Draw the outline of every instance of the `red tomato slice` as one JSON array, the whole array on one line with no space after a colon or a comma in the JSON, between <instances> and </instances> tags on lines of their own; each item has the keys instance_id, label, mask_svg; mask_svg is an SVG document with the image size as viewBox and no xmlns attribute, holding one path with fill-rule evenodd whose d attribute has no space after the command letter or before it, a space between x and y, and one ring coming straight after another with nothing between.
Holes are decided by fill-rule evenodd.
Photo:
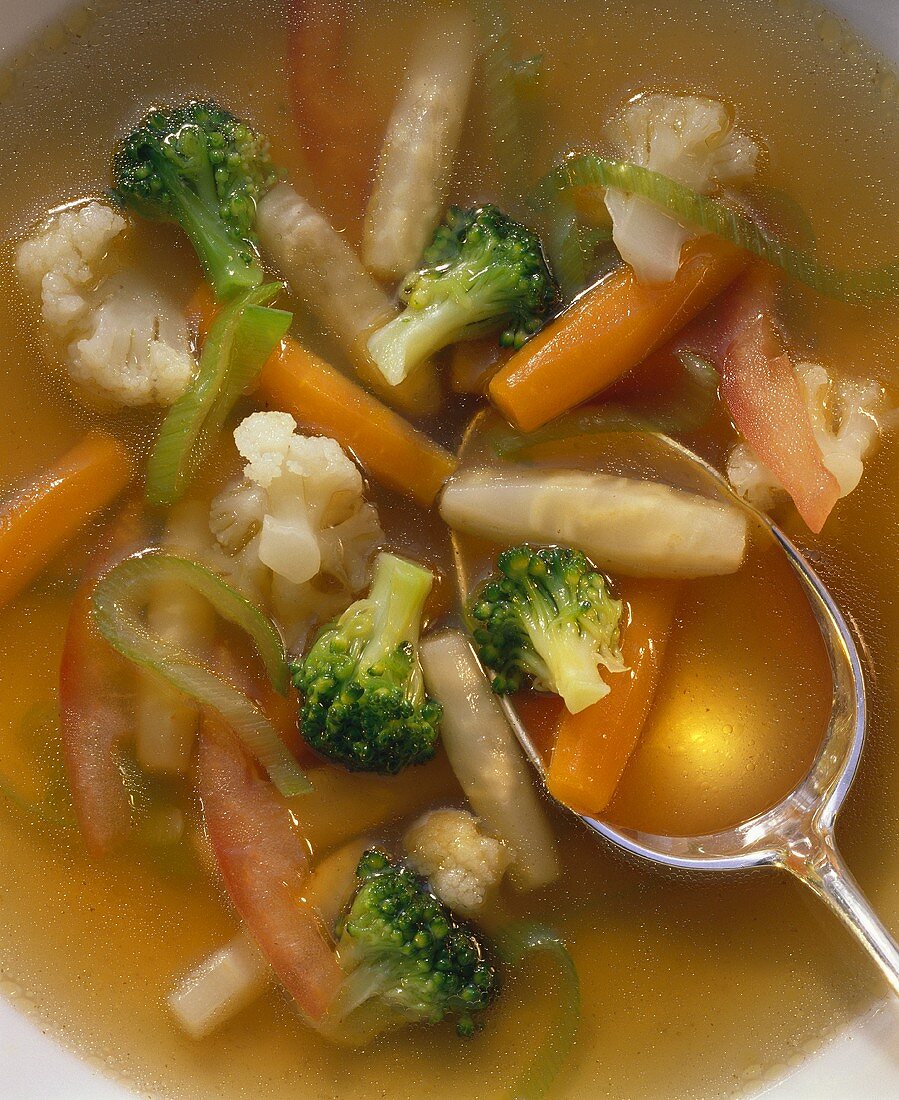
<instances>
[{"instance_id":1,"label":"red tomato slice","mask_svg":"<svg viewBox=\"0 0 899 1100\"><path fill-rule=\"evenodd\" d=\"M721 393L736 426L754 452L790 495L803 519L812 531L819 532L839 497L839 484L824 464L820 447L815 439L807 407L793 363L773 323L776 284L771 273L758 265L745 275L736 290L733 307L732 336L721 364Z\"/></svg>"},{"instance_id":2,"label":"red tomato slice","mask_svg":"<svg viewBox=\"0 0 899 1100\"><path fill-rule=\"evenodd\" d=\"M137 505L128 504L108 529L75 596L70 613L60 666L59 697L63 750L76 816L88 850L95 857L105 856L121 846L129 835L131 824L130 803L115 749L134 731L131 716L124 702L130 690L131 670L96 632L91 615L91 597L98 578L102 573L140 547L144 531Z\"/></svg>"},{"instance_id":3,"label":"red tomato slice","mask_svg":"<svg viewBox=\"0 0 899 1100\"><path fill-rule=\"evenodd\" d=\"M377 160L383 123L369 98L365 96L347 71L346 58L350 4L345 0L332 0L327 4L306 0L292 0L287 15L287 60L289 85L295 119L313 178L319 189L321 201L336 229L359 228Z\"/></svg>"},{"instance_id":4,"label":"red tomato slice","mask_svg":"<svg viewBox=\"0 0 899 1100\"><path fill-rule=\"evenodd\" d=\"M315 914L300 901L301 889L310 872L311 856L309 847L294 829L291 813L272 786L259 773L233 733L215 717L207 714L203 719L199 744L198 785L209 839L228 896L286 990L309 1019L316 1022L326 1012L344 977L333 949Z\"/></svg>"}]
</instances>

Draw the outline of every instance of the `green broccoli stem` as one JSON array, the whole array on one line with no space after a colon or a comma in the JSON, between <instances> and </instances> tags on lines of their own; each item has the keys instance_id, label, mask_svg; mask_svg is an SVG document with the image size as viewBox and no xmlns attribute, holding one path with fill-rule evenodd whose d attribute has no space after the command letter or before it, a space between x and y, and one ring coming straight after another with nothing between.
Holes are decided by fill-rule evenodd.
<instances>
[{"instance_id":1,"label":"green broccoli stem","mask_svg":"<svg viewBox=\"0 0 899 1100\"><path fill-rule=\"evenodd\" d=\"M563 700L570 713L575 714L603 698L611 690L600 675L595 648L590 639L582 634L571 624L562 628L556 627L544 635L538 631L531 634L532 643L549 670L556 691Z\"/></svg>"},{"instance_id":2,"label":"green broccoli stem","mask_svg":"<svg viewBox=\"0 0 899 1100\"><path fill-rule=\"evenodd\" d=\"M254 288L263 281L262 267L249 251L245 242L235 239L219 215L217 206L210 207L188 187L165 156L154 151L151 155L158 174L165 184L178 212L178 222L189 237L218 299L224 300L239 292Z\"/></svg>"},{"instance_id":3,"label":"green broccoli stem","mask_svg":"<svg viewBox=\"0 0 899 1100\"><path fill-rule=\"evenodd\" d=\"M605 696L611 690L600 674L595 643L589 635L581 632L578 624L579 608L564 583L553 584L547 578L559 611L549 610L546 615L539 614L545 598L535 587L532 591L530 602L521 601L521 616L533 648L545 667L535 667L531 670L536 680L561 697L570 713L578 713Z\"/></svg>"},{"instance_id":4,"label":"green broccoli stem","mask_svg":"<svg viewBox=\"0 0 899 1100\"><path fill-rule=\"evenodd\" d=\"M368 351L378 369L390 385L398 385L417 367L449 344L476 337L502 326L505 316L497 314L496 303L492 301L479 302L475 293L468 291L462 301L447 299L418 310L409 308L374 333L369 339Z\"/></svg>"},{"instance_id":5,"label":"green broccoli stem","mask_svg":"<svg viewBox=\"0 0 899 1100\"><path fill-rule=\"evenodd\" d=\"M373 580L368 599L373 608L374 615L371 638L366 644L360 658L360 668L369 668L395 652L405 642L417 647L424 605L433 584L433 575L425 568L389 553L381 553L377 558Z\"/></svg>"}]
</instances>

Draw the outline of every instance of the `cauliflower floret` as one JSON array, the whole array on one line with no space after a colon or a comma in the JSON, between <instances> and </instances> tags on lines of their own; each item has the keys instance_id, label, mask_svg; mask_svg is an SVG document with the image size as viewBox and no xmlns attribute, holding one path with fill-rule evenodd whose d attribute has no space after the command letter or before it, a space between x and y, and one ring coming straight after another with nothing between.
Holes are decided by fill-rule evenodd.
<instances>
[{"instance_id":1,"label":"cauliflower floret","mask_svg":"<svg viewBox=\"0 0 899 1100\"><path fill-rule=\"evenodd\" d=\"M610 136L624 158L669 177L701 193L711 193L718 185L745 182L752 179L759 150L754 141L733 128L731 117L723 103L702 97L657 94L638 97L631 101L609 127ZM624 260L632 266L639 280L653 284L671 281L678 270L683 243L696 234L646 200L609 189L605 201L613 222L613 240Z\"/></svg>"},{"instance_id":2,"label":"cauliflower floret","mask_svg":"<svg viewBox=\"0 0 899 1100\"><path fill-rule=\"evenodd\" d=\"M42 316L51 336L62 345L69 374L81 395L105 405L135 406L155 403L165 405L173 403L185 390L195 367L189 345L186 318L176 302L146 276L126 265L117 255L128 222L110 206L97 201L55 213L43 227L18 247L17 268L24 285L41 298Z\"/></svg>"},{"instance_id":3,"label":"cauliflower floret","mask_svg":"<svg viewBox=\"0 0 899 1100\"><path fill-rule=\"evenodd\" d=\"M864 460L871 454L878 440L881 420L887 410L883 387L870 380L832 379L824 366L809 362L796 363L796 370L808 408L814 436L821 450L824 464L837 480L841 498L853 491L862 479ZM760 509L769 511L784 495L784 489L746 443L740 443L731 452L727 461L727 476L738 494Z\"/></svg>"},{"instance_id":4,"label":"cauliflower floret","mask_svg":"<svg viewBox=\"0 0 899 1100\"><path fill-rule=\"evenodd\" d=\"M466 916L473 916L482 908L487 897L498 885L511 861L511 854L502 842L482 832L477 818L467 811L452 809L442 809L427 813L413 824L405 833L404 844L410 866L426 878L439 898L452 909Z\"/></svg>"},{"instance_id":5,"label":"cauliflower floret","mask_svg":"<svg viewBox=\"0 0 899 1100\"><path fill-rule=\"evenodd\" d=\"M239 452L246 461L243 481L222 491L211 504L210 527L222 551L225 571L248 596L268 606L284 631L291 648L300 647L310 627L343 611L368 584L370 558L384 538L375 507L363 500L364 483L358 469L333 439L298 435L293 417L280 412L261 412L250 415L235 429L234 436Z\"/></svg>"}]
</instances>

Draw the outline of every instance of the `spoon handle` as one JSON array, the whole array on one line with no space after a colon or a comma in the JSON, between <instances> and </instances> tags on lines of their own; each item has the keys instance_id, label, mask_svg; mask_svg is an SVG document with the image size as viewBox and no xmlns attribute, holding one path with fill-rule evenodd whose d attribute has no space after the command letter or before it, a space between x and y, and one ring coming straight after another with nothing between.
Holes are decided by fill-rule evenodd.
<instances>
[{"instance_id":1,"label":"spoon handle","mask_svg":"<svg viewBox=\"0 0 899 1100\"><path fill-rule=\"evenodd\" d=\"M819 837L819 843L811 845L803 852L793 851L783 865L827 904L855 936L879 967L894 993L899 997L899 945L879 919L843 860L831 837Z\"/></svg>"}]
</instances>

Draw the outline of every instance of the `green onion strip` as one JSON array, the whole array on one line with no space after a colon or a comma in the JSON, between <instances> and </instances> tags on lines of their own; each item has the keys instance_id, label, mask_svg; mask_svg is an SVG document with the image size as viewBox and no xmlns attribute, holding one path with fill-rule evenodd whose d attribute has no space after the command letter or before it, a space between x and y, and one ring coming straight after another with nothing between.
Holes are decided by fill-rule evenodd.
<instances>
[{"instance_id":1,"label":"green onion strip","mask_svg":"<svg viewBox=\"0 0 899 1100\"><path fill-rule=\"evenodd\" d=\"M511 966L520 965L525 957L538 952L545 952L557 962L560 973L556 991L558 995L558 1011L556 1020L550 1023L548 1033L524 1074L510 1091L510 1098L517 1100L537 1100L545 1096L567 1059L575 1043L580 1022L581 1002L579 977L573 960L559 935L548 927L530 922L520 922L507 927L500 936L497 945L502 961Z\"/></svg>"},{"instance_id":2,"label":"green onion strip","mask_svg":"<svg viewBox=\"0 0 899 1100\"><path fill-rule=\"evenodd\" d=\"M250 385L288 329L292 319L289 312L264 307L283 289L283 283L273 282L254 288L232 300L220 310L212 324L204 344L198 370L187 391L171 408L164 419L147 466L147 498L151 504L170 505L181 497L196 474L242 392Z\"/></svg>"},{"instance_id":3,"label":"green onion strip","mask_svg":"<svg viewBox=\"0 0 899 1100\"><path fill-rule=\"evenodd\" d=\"M265 715L245 694L210 670L180 646L152 634L142 622L141 610L158 584L183 583L205 598L222 617L244 631L251 639L274 687L281 693L287 690L289 675L284 645L274 625L262 612L219 577L196 562L153 550L121 562L102 577L93 594L93 617L104 639L130 662L152 672L205 707L215 710L234 730L250 753L258 760L282 795L289 797L311 791L312 786Z\"/></svg>"},{"instance_id":4,"label":"green onion strip","mask_svg":"<svg viewBox=\"0 0 899 1100\"><path fill-rule=\"evenodd\" d=\"M769 232L745 215L716 199L699 194L685 185L643 167L590 154L574 154L544 177L532 200L539 209L557 200L558 195L579 187L613 188L645 199L682 221L729 241L733 244L782 269L793 278L827 296L851 302L866 303L899 293L899 263L859 272L846 272L823 264Z\"/></svg>"}]
</instances>

